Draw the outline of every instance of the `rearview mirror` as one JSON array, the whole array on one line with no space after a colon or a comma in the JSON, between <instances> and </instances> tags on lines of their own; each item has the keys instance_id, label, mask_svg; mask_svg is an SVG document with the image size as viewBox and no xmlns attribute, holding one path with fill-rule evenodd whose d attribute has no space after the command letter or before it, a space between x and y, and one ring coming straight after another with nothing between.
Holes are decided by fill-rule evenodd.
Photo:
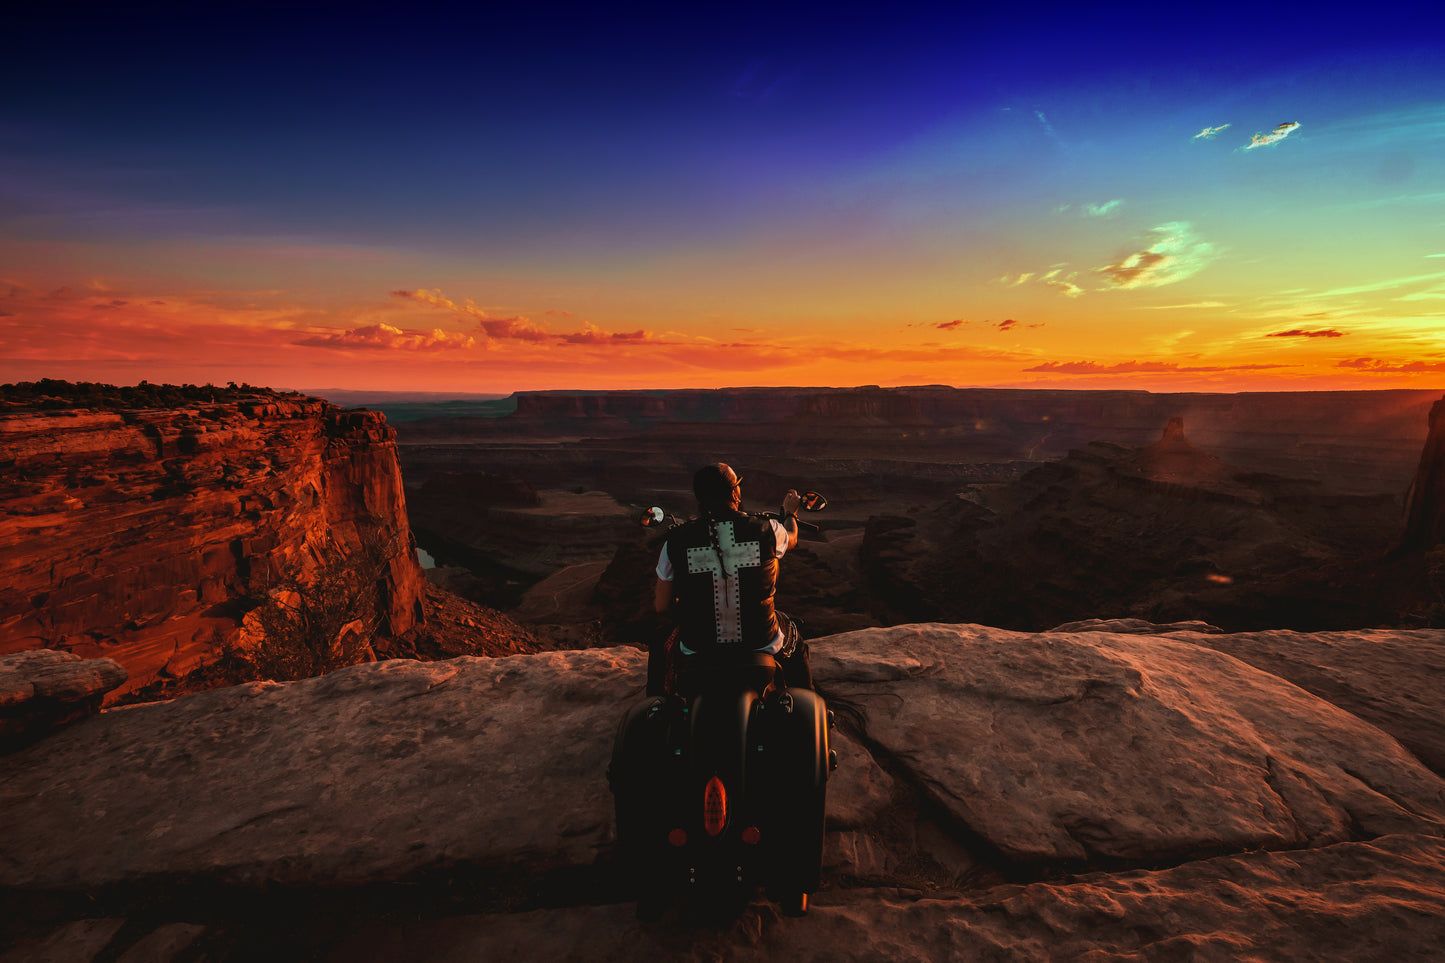
<instances>
[{"instance_id":1,"label":"rearview mirror","mask_svg":"<svg viewBox=\"0 0 1445 963\"><path fill-rule=\"evenodd\" d=\"M659 506L653 506L645 512L641 520L641 524L645 527L661 525L665 520L665 513Z\"/></svg>"},{"instance_id":2,"label":"rearview mirror","mask_svg":"<svg viewBox=\"0 0 1445 963\"><path fill-rule=\"evenodd\" d=\"M800 496L800 506L803 510L813 512L819 511L826 507L827 503L827 499L820 493L813 491L809 491Z\"/></svg>"}]
</instances>

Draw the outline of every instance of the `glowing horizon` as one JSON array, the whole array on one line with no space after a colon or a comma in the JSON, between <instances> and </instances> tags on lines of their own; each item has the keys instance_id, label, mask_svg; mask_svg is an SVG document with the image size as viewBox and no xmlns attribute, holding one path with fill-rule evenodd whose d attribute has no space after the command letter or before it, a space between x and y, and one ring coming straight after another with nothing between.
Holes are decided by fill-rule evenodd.
<instances>
[{"instance_id":1,"label":"glowing horizon","mask_svg":"<svg viewBox=\"0 0 1445 963\"><path fill-rule=\"evenodd\" d=\"M324 9L250 14L221 31L222 9L113 14L65 36L59 12L26 11L27 49L0 69L14 97L0 107L0 382L52 378L508 394L511 390L873 384L1221 391L1445 387L1445 67L1430 46L1445 18L1424 5L1377 24L1250 7L1246 34L1227 11L1141 28L1132 9L1041 8L1026 32L1005 14L900 6L885 24L736 7L723 14L507 13L433 9L418 36L487 36L479 62L401 43L385 6L355 11L339 29Z\"/></svg>"}]
</instances>

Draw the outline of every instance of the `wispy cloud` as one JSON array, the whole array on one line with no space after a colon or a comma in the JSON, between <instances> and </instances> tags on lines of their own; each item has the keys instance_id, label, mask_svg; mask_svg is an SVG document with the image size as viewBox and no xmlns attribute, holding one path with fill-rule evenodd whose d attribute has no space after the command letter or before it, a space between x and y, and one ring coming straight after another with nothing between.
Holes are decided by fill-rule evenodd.
<instances>
[{"instance_id":1,"label":"wispy cloud","mask_svg":"<svg viewBox=\"0 0 1445 963\"><path fill-rule=\"evenodd\" d=\"M1398 301L1417 301L1422 300L1445 299L1445 285L1436 285L1436 286L1426 289L1398 296L1392 300Z\"/></svg>"},{"instance_id":2,"label":"wispy cloud","mask_svg":"<svg viewBox=\"0 0 1445 963\"><path fill-rule=\"evenodd\" d=\"M1296 328L1267 334L1266 337L1275 338L1336 338L1343 337L1346 332L1332 329L1309 330Z\"/></svg>"},{"instance_id":3,"label":"wispy cloud","mask_svg":"<svg viewBox=\"0 0 1445 963\"><path fill-rule=\"evenodd\" d=\"M1280 142L1302 126L1299 122L1293 122L1280 123L1268 133L1256 133L1252 135L1250 143L1244 146L1244 151Z\"/></svg>"},{"instance_id":4,"label":"wispy cloud","mask_svg":"<svg viewBox=\"0 0 1445 963\"><path fill-rule=\"evenodd\" d=\"M1005 275L999 280L1011 287L1017 287L1032 282L1058 290L1068 297L1075 298L1085 293L1084 289L1075 282L1080 272L1075 271L1064 273L1062 267L1055 267L1045 273L1027 272L1015 276Z\"/></svg>"},{"instance_id":5,"label":"wispy cloud","mask_svg":"<svg viewBox=\"0 0 1445 963\"><path fill-rule=\"evenodd\" d=\"M1314 297L1330 297L1353 294L1374 292L1445 278L1445 272L1437 272L1429 274L1412 276L1332 289L1315 293Z\"/></svg>"},{"instance_id":6,"label":"wispy cloud","mask_svg":"<svg viewBox=\"0 0 1445 963\"><path fill-rule=\"evenodd\" d=\"M1087 202L1079 204L1076 208L1072 203L1065 203L1056 208L1057 213L1064 213L1075 209L1081 217L1111 218L1117 215L1124 199L1113 199L1102 203Z\"/></svg>"},{"instance_id":7,"label":"wispy cloud","mask_svg":"<svg viewBox=\"0 0 1445 963\"><path fill-rule=\"evenodd\" d=\"M962 319L956 319L951 321L936 323L935 327L942 330L948 330L955 329L970 323L969 321Z\"/></svg>"},{"instance_id":8,"label":"wispy cloud","mask_svg":"<svg viewBox=\"0 0 1445 963\"><path fill-rule=\"evenodd\" d=\"M1369 373L1445 372L1445 360L1437 361L1423 361L1395 362L1367 357L1361 357L1338 362L1336 366Z\"/></svg>"},{"instance_id":9,"label":"wispy cloud","mask_svg":"<svg viewBox=\"0 0 1445 963\"><path fill-rule=\"evenodd\" d=\"M1218 134L1232 125L1227 123L1218 126L1202 128L1197 134L1193 135L1193 139L1202 139L1209 140L1214 138Z\"/></svg>"},{"instance_id":10,"label":"wispy cloud","mask_svg":"<svg viewBox=\"0 0 1445 963\"><path fill-rule=\"evenodd\" d=\"M1074 298L1078 297L1085 293L1083 289L1072 280L1077 276L1077 272L1073 272L1066 276L1058 278L1045 278L1040 283L1060 291L1067 297Z\"/></svg>"},{"instance_id":11,"label":"wispy cloud","mask_svg":"<svg viewBox=\"0 0 1445 963\"><path fill-rule=\"evenodd\" d=\"M1095 271L1118 288L1158 287L1177 282L1195 274L1215 257L1214 246L1197 238L1188 222L1170 222L1152 229L1146 236L1147 247Z\"/></svg>"},{"instance_id":12,"label":"wispy cloud","mask_svg":"<svg viewBox=\"0 0 1445 963\"><path fill-rule=\"evenodd\" d=\"M610 333L592 324L586 324L582 331L557 336L558 340L571 344L612 344L626 342L642 342L650 339L650 333L644 330L639 330L632 332Z\"/></svg>"},{"instance_id":13,"label":"wispy cloud","mask_svg":"<svg viewBox=\"0 0 1445 963\"><path fill-rule=\"evenodd\" d=\"M1182 304L1168 305L1145 305L1137 306L1142 309L1149 310L1172 310L1218 308L1227 306L1226 302L1214 301L1203 301Z\"/></svg>"},{"instance_id":14,"label":"wispy cloud","mask_svg":"<svg viewBox=\"0 0 1445 963\"><path fill-rule=\"evenodd\" d=\"M436 328L429 332L401 329L384 323L380 323L331 334L316 335L294 341L296 345L319 348L430 351L473 347L476 339L463 333L446 332Z\"/></svg>"},{"instance_id":15,"label":"wispy cloud","mask_svg":"<svg viewBox=\"0 0 1445 963\"><path fill-rule=\"evenodd\" d=\"M1104 218L1112 217L1117 215L1120 207L1124 203L1122 199L1113 199L1100 204L1088 203L1082 205L1081 210L1084 216Z\"/></svg>"},{"instance_id":16,"label":"wispy cloud","mask_svg":"<svg viewBox=\"0 0 1445 963\"><path fill-rule=\"evenodd\" d=\"M1063 362L1050 361L1023 370L1027 372L1079 375L1098 375L1133 373L1193 373L1275 369L1294 366L1279 364L1254 364L1219 366L1187 366L1169 362L1145 361L1147 362L1131 361L1105 365L1087 361Z\"/></svg>"},{"instance_id":17,"label":"wispy cloud","mask_svg":"<svg viewBox=\"0 0 1445 963\"><path fill-rule=\"evenodd\" d=\"M589 322L580 331L568 333L552 332L524 316L496 316L479 307L470 298L461 304L445 297L437 289L393 290L394 297L450 311L457 315L475 319L479 329L490 339L536 342L552 341L567 344L588 344L593 345L633 343L652 339L652 333L644 330L617 334L610 333ZM571 317L571 312L553 310L547 313Z\"/></svg>"}]
</instances>

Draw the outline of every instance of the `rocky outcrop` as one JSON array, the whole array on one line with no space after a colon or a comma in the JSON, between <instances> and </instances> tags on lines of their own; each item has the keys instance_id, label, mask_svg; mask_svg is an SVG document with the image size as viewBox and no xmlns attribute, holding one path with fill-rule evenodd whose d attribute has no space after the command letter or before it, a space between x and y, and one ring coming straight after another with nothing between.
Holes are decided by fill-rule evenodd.
<instances>
[{"instance_id":1,"label":"rocky outcrop","mask_svg":"<svg viewBox=\"0 0 1445 963\"><path fill-rule=\"evenodd\" d=\"M1406 523L1401 546L1407 550L1429 549L1445 540L1445 399L1436 402L1430 411L1429 422L1430 429L1407 500Z\"/></svg>"},{"instance_id":2,"label":"rocky outcrop","mask_svg":"<svg viewBox=\"0 0 1445 963\"><path fill-rule=\"evenodd\" d=\"M1087 632L1105 632L1125 634L1162 635L1186 632L1195 632L1217 634L1222 632L1220 628L1197 621L1178 622L1163 624L1153 623L1138 619L1092 619L1073 622L1057 626L1046 631L1054 633Z\"/></svg>"},{"instance_id":3,"label":"rocky outcrop","mask_svg":"<svg viewBox=\"0 0 1445 963\"><path fill-rule=\"evenodd\" d=\"M0 617L0 653L44 647L113 658L130 673L124 692L166 675L184 675L236 637L245 597L261 590L280 573L307 573L327 551L355 549L372 531L382 534L389 559L381 587L388 631L399 634L420 619L421 577L408 530L394 434L379 412L342 410L315 399L262 395L253 399L146 410L89 410L13 407L0 411Z\"/></svg>"},{"instance_id":4,"label":"rocky outcrop","mask_svg":"<svg viewBox=\"0 0 1445 963\"><path fill-rule=\"evenodd\" d=\"M968 625L921 625L858 631L814 642L814 676L838 713L841 765L830 784L825 883L809 919L784 923L769 904L754 904L732 928L635 924L612 865L612 811L602 775L617 717L643 690L645 655L631 648L363 665L299 683L251 685L102 713L9 758L0 773L0 887L12 899L85 892L73 916L21 936L41 941L82 920L141 912L150 927L197 922L180 908L183 893L212 893L207 934L213 957L231 940L258 956L271 930L250 920L296 919L284 945L338 958L487 958L520 945L547 957L634 958L639 948L665 957L857 959L992 955L1031 959L1150 956L1188 951L1209 956L1400 958L1433 951L1445 933L1445 783L1381 730L1279 678L1186 638L1101 633L1032 635ZM340 922L293 907L326 898ZM1397 634L1380 630L1369 641L1388 650Z\"/></svg>"},{"instance_id":5,"label":"rocky outcrop","mask_svg":"<svg viewBox=\"0 0 1445 963\"><path fill-rule=\"evenodd\" d=\"M819 440L830 458L853 457L858 443L885 443L896 452L953 451L956 460L1049 460L1097 440L1133 446L1147 444L1170 418L1185 418L1196 441L1232 464L1253 470L1321 480L1344 491L1403 493L1416 463L1432 393L1420 390L1213 394L934 387L869 388L758 388L703 390L516 393L516 411L503 418L475 419L468 429L451 420L442 430L442 436L532 434L602 437L655 431L669 425L708 426L709 435L728 438L753 430L775 443L784 436L790 445ZM409 437L439 436L421 423L406 425Z\"/></svg>"},{"instance_id":6,"label":"rocky outcrop","mask_svg":"<svg viewBox=\"0 0 1445 963\"><path fill-rule=\"evenodd\" d=\"M46 649L0 655L0 752L27 742L57 726L98 712L104 694L123 684L128 676L125 670L111 659L82 659L70 653Z\"/></svg>"},{"instance_id":7,"label":"rocky outcrop","mask_svg":"<svg viewBox=\"0 0 1445 963\"><path fill-rule=\"evenodd\" d=\"M1032 631L1094 615L1167 622L1202 621L1234 630L1287 626L1309 630L1356 627L1392 621L1391 603L1377 594L1356 592L1361 569L1388 550L1398 526L1398 506L1388 495L1345 495L1308 481L1244 471L1191 444L1175 418L1158 441L1138 449L1098 441L1034 469L1014 484L950 500L915 518L879 515L870 520L860 553L886 621L968 620Z\"/></svg>"}]
</instances>

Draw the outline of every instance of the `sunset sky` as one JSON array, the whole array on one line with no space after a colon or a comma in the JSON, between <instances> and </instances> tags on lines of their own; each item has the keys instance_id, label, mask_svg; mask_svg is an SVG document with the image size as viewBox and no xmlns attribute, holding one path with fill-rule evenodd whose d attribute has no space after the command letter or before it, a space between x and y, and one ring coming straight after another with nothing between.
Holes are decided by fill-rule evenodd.
<instances>
[{"instance_id":1,"label":"sunset sky","mask_svg":"<svg viewBox=\"0 0 1445 963\"><path fill-rule=\"evenodd\" d=\"M914 384L1234 391L1445 386L1445 17L1435 3L1368 6L1243 4L881 5L866 13L847 6L524 4L114 4L100 11L22 0L0 71L0 382L50 377L98 381L247 382L282 388L497 392L541 388Z\"/></svg>"}]
</instances>

